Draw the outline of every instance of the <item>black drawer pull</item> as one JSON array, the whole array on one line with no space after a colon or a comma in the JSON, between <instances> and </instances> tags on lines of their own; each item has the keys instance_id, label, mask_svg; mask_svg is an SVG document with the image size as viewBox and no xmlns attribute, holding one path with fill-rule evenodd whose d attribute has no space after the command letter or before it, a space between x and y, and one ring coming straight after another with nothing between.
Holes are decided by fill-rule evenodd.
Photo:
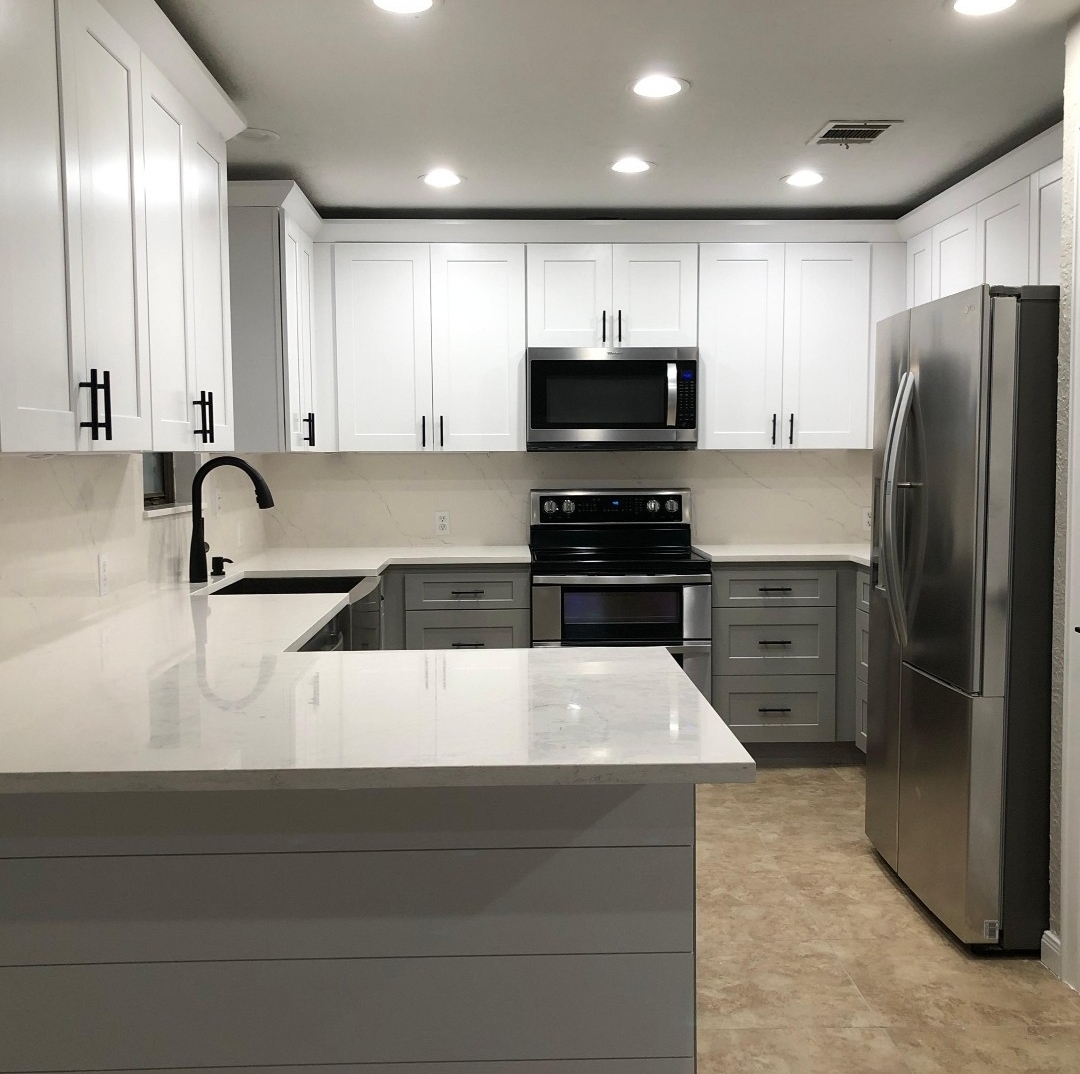
<instances>
[{"instance_id":1,"label":"black drawer pull","mask_svg":"<svg viewBox=\"0 0 1080 1074\"><path fill-rule=\"evenodd\" d=\"M792 711L790 707L759 707L757 711L762 714L786 714Z\"/></svg>"},{"instance_id":2,"label":"black drawer pull","mask_svg":"<svg viewBox=\"0 0 1080 1074\"><path fill-rule=\"evenodd\" d=\"M762 646L788 646L794 643L790 640L769 640L759 640L758 644Z\"/></svg>"},{"instance_id":3,"label":"black drawer pull","mask_svg":"<svg viewBox=\"0 0 1080 1074\"><path fill-rule=\"evenodd\" d=\"M452 642L452 648L457 649L477 649L486 647L486 643L482 642L471 643L461 642Z\"/></svg>"},{"instance_id":4,"label":"black drawer pull","mask_svg":"<svg viewBox=\"0 0 1080 1074\"><path fill-rule=\"evenodd\" d=\"M451 591L451 596L459 597L462 596L482 596L486 590L480 589L475 590L459 591Z\"/></svg>"},{"instance_id":5,"label":"black drawer pull","mask_svg":"<svg viewBox=\"0 0 1080 1074\"><path fill-rule=\"evenodd\" d=\"M760 586L757 590L761 593L779 593L792 592L792 587L782 586Z\"/></svg>"}]
</instances>

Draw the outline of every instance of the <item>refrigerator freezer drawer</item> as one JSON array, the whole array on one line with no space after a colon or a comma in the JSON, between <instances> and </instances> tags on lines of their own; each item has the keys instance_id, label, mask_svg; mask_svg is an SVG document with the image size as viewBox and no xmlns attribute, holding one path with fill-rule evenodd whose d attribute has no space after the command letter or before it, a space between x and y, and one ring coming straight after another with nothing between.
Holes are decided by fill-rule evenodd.
<instances>
[{"instance_id":1,"label":"refrigerator freezer drawer","mask_svg":"<svg viewBox=\"0 0 1080 1074\"><path fill-rule=\"evenodd\" d=\"M1001 918L1004 700L967 695L904 664L901 673L899 833L897 873L920 900L965 944L997 943Z\"/></svg>"}]
</instances>

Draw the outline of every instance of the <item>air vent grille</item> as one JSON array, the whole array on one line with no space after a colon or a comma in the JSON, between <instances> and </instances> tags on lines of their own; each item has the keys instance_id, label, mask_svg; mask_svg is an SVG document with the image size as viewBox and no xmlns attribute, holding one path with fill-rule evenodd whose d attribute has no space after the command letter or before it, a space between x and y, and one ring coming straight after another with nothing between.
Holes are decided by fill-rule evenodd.
<instances>
[{"instance_id":1,"label":"air vent grille","mask_svg":"<svg viewBox=\"0 0 1080 1074\"><path fill-rule=\"evenodd\" d=\"M849 146L870 144L900 121L832 121L811 138L808 144Z\"/></svg>"}]
</instances>

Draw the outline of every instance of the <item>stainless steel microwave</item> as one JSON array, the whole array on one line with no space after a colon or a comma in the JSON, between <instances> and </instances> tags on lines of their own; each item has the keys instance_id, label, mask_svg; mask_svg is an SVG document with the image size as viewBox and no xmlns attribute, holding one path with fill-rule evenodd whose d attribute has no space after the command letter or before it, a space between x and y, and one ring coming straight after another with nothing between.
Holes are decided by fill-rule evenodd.
<instances>
[{"instance_id":1,"label":"stainless steel microwave","mask_svg":"<svg viewBox=\"0 0 1080 1074\"><path fill-rule=\"evenodd\" d=\"M628 449L686 449L696 447L698 434L697 405L698 371L698 348L533 348L527 350L527 450Z\"/></svg>"}]
</instances>

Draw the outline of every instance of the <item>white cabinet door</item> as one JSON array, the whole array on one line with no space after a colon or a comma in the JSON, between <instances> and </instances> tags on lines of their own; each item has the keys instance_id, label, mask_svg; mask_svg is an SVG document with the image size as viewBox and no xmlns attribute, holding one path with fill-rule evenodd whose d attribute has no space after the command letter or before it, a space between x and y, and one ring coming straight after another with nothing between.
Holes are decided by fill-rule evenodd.
<instances>
[{"instance_id":1,"label":"white cabinet door","mask_svg":"<svg viewBox=\"0 0 1080 1074\"><path fill-rule=\"evenodd\" d=\"M976 250L977 213L975 205L931 228L931 254L932 290L931 297L935 299L959 292L977 285L980 281L977 269Z\"/></svg>"},{"instance_id":2,"label":"white cabinet door","mask_svg":"<svg viewBox=\"0 0 1080 1074\"><path fill-rule=\"evenodd\" d=\"M979 282L992 285L1023 286L1029 282L1030 180L1026 178L985 199L976 206L976 263Z\"/></svg>"},{"instance_id":3,"label":"white cabinet door","mask_svg":"<svg viewBox=\"0 0 1080 1074\"><path fill-rule=\"evenodd\" d=\"M1029 260L1029 281L1034 284L1059 286L1061 277L1062 193L1062 162L1059 161L1042 169L1031 177L1030 243Z\"/></svg>"},{"instance_id":4,"label":"white cabinet door","mask_svg":"<svg viewBox=\"0 0 1080 1074\"><path fill-rule=\"evenodd\" d=\"M541 244L527 247L528 323L528 346L567 347L598 347L613 344L612 308L612 247L606 244L579 245Z\"/></svg>"},{"instance_id":5,"label":"white cabinet door","mask_svg":"<svg viewBox=\"0 0 1080 1074\"><path fill-rule=\"evenodd\" d=\"M524 451L525 247L513 244L433 244L431 248L431 295L432 373L434 397L433 428L439 449L470 451Z\"/></svg>"},{"instance_id":6,"label":"white cabinet door","mask_svg":"<svg viewBox=\"0 0 1080 1074\"><path fill-rule=\"evenodd\" d=\"M149 352L146 342L145 210L142 185L142 106L139 47L94 0L59 0L59 16L64 159L67 190L69 290L73 371L80 381L90 380L89 372L110 373L111 392L97 392L101 421L111 403L111 440L103 430L95 442L89 429L82 430L78 445L106 450L135 451L151 448ZM90 418L90 388L79 392L79 412L84 422Z\"/></svg>"},{"instance_id":7,"label":"white cabinet door","mask_svg":"<svg viewBox=\"0 0 1080 1074\"><path fill-rule=\"evenodd\" d=\"M713 243L701 245L699 415L699 447L715 449L762 449L778 445L781 408L784 335L784 245L780 243Z\"/></svg>"},{"instance_id":8,"label":"white cabinet door","mask_svg":"<svg viewBox=\"0 0 1080 1074\"><path fill-rule=\"evenodd\" d=\"M312 345L312 314L313 242L294 220L284 213L282 222L283 260L284 271L282 319L283 323L286 396L285 413L287 443L290 451L310 451L316 447L318 431L316 413Z\"/></svg>"},{"instance_id":9,"label":"white cabinet door","mask_svg":"<svg viewBox=\"0 0 1080 1074\"><path fill-rule=\"evenodd\" d=\"M782 444L798 448L862 448L866 445L869 348L870 244L821 243L817 244L787 244L785 252L785 315Z\"/></svg>"},{"instance_id":10,"label":"white cabinet door","mask_svg":"<svg viewBox=\"0 0 1080 1074\"><path fill-rule=\"evenodd\" d=\"M433 446L431 375L430 274L429 250L427 244L389 244L345 243L335 247L336 346L338 391L338 450L412 451Z\"/></svg>"},{"instance_id":11,"label":"white cabinet door","mask_svg":"<svg viewBox=\"0 0 1080 1074\"><path fill-rule=\"evenodd\" d=\"M16 452L72 451L76 445L77 421L68 347L67 277L64 250L64 223L55 24L52 4L0 0L0 233L5 237L0 247L0 450Z\"/></svg>"},{"instance_id":12,"label":"white cabinet door","mask_svg":"<svg viewBox=\"0 0 1080 1074\"><path fill-rule=\"evenodd\" d=\"M933 296L932 285L932 271L931 267L932 253L931 228L907 241L907 307L910 308L931 301Z\"/></svg>"},{"instance_id":13,"label":"white cabinet door","mask_svg":"<svg viewBox=\"0 0 1080 1074\"><path fill-rule=\"evenodd\" d=\"M200 120L194 117L189 124L189 135L185 140L185 171L187 218L190 225L189 288L191 296L195 381L192 387L192 399L199 398L206 391L212 414L212 445L215 450L233 450L234 443L233 399L226 162L224 142Z\"/></svg>"},{"instance_id":14,"label":"white cabinet door","mask_svg":"<svg viewBox=\"0 0 1080 1074\"><path fill-rule=\"evenodd\" d=\"M695 346L698 342L697 298L698 294L698 249L696 244L618 244L612 247L612 308L614 312L614 344L629 346Z\"/></svg>"}]
</instances>

